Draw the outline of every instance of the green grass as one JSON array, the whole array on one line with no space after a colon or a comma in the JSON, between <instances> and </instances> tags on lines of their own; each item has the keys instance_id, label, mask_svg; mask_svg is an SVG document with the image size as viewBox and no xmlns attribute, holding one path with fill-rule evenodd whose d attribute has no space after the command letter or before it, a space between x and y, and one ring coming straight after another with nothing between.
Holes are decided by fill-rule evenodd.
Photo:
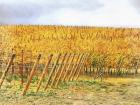
<instances>
[{"instance_id":1,"label":"green grass","mask_svg":"<svg viewBox=\"0 0 140 105\"><path fill-rule=\"evenodd\" d=\"M38 93L35 92L36 88L37 79L35 77L35 80L30 86L29 90L28 90L26 95L24 96L21 95L23 91L23 88L19 80L20 79L15 78L10 84L6 83L7 82L6 80L0 91L0 104L6 103L6 105L8 105L9 102L16 103L17 103L17 101L23 104L33 104L34 102L38 105L45 105L48 103L55 105L61 105L62 103L66 103L63 105L70 105L74 103L76 101L82 101L87 100L84 102L90 101L94 104L96 101L98 105L99 104L101 100L102 101L101 103L109 102L110 100L108 99L112 99L115 100L116 104L122 101L123 103L127 103L126 105L129 103L136 103L132 101L134 96L135 97L139 95L138 94L136 91L134 94L134 90L139 91L135 85L138 86L140 85L139 82L138 78L136 82L135 79L118 79L112 78L102 82L98 81L90 80L85 80L85 79L77 81L68 82L64 82L60 84L58 88L47 88L46 92L45 90L44 92L44 87L42 90L42 86ZM133 82L134 80L136 84L132 84ZM130 94L131 95L128 97L126 96ZM132 85L132 88L130 86ZM132 91L130 90L131 88L132 90ZM130 99L126 99L129 98L130 97ZM138 104L138 99L137 102ZM124 100L123 98L124 96ZM118 100L119 98L119 102ZM92 101L93 99L93 103Z\"/></svg>"}]
</instances>

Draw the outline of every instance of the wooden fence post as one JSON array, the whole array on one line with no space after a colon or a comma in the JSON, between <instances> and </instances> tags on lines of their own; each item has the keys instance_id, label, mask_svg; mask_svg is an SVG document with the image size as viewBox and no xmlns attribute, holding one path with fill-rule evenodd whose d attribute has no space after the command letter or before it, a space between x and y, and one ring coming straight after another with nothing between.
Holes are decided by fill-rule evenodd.
<instances>
[{"instance_id":1,"label":"wooden fence post","mask_svg":"<svg viewBox=\"0 0 140 105\"><path fill-rule=\"evenodd\" d=\"M29 78L25 87L23 91L23 94L21 95L25 95L27 90L28 90L30 84L33 76L36 68L38 64L41 57L41 54L39 54L35 63L29 76Z\"/></svg>"},{"instance_id":2,"label":"wooden fence post","mask_svg":"<svg viewBox=\"0 0 140 105\"><path fill-rule=\"evenodd\" d=\"M86 54L84 58L83 59L83 60L79 66L80 66L78 70L77 71L77 75L76 73L75 80L77 80L79 78L80 72L84 67L85 63L84 63L88 58L89 57L88 54L86 58Z\"/></svg>"},{"instance_id":3,"label":"wooden fence post","mask_svg":"<svg viewBox=\"0 0 140 105\"><path fill-rule=\"evenodd\" d=\"M66 58L67 54L68 53L65 53L63 58L60 64L60 65L57 70L54 76L54 78L52 78L51 87L52 87L55 82L58 75L59 75L59 70L60 72L63 66L62 65L64 62Z\"/></svg>"},{"instance_id":4,"label":"wooden fence post","mask_svg":"<svg viewBox=\"0 0 140 105\"><path fill-rule=\"evenodd\" d=\"M60 73L57 80L56 79L55 87L57 87L62 76L68 64L68 62L71 56L71 53L70 53L66 60L62 69L60 72Z\"/></svg>"},{"instance_id":5,"label":"wooden fence post","mask_svg":"<svg viewBox=\"0 0 140 105\"><path fill-rule=\"evenodd\" d=\"M9 70L10 66L11 66L16 55L14 54L12 54L12 56L7 65L6 69L2 75L0 82L0 89L6 76Z\"/></svg>"},{"instance_id":6,"label":"wooden fence post","mask_svg":"<svg viewBox=\"0 0 140 105\"><path fill-rule=\"evenodd\" d=\"M39 89L43 80L48 69L49 65L51 62L53 55L52 53L49 57L48 61L46 63L45 67L43 71L40 79L38 83L36 92L38 92Z\"/></svg>"},{"instance_id":7,"label":"wooden fence post","mask_svg":"<svg viewBox=\"0 0 140 105\"><path fill-rule=\"evenodd\" d=\"M71 81L73 81L73 79L78 68L82 61L84 54L82 54L77 64L76 66L75 64L75 68L73 70L72 74L69 79Z\"/></svg>"},{"instance_id":8,"label":"wooden fence post","mask_svg":"<svg viewBox=\"0 0 140 105\"><path fill-rule=\"evenodd\" d=\"M66 69L66 73L65 71L64 75L62 79L62 83L63 82L66 80L70 67L71 69L71 64L72 64L76 55L77 54L73 54L72 58L67 68Z\"/></svg>"},{"instance_id":9,"label":"wooden fence post","mask_svg":"<svg viewBox=\"0 0 140 105\"><path fill-rule=\"evenodd\" d=\"M51 80L53 74L60 59L61 54L59 54L55 63L49 75L47 83L44 90L46 90Z\"/></svg>"},{"instance_id":10,"label":"wooden fence post","mask_svg":"<svg viewBox=\"0 0 140 105\"><path fill-rule=\"evenodd\" d=\"M78 66L76 71L75 74L75 79L76 81L78 77L79 77L81 69L84 67L84 61L86 60L86 56L87 55L83 56L83 58L79 64L79 66ZM74 81L74 76L73 79Z\"/></svg>"},{"instance_id":11,"label":"wooden fence post","mask_svg":"<svg viewBox=\"0 0 140 105\"><path fill-rule=\"evenodd\" d=\"M70 68L67 70L70 71L69 75L67 76L67 78L64 79L64 81L68 81L71 75L72 75L73 70L78 61L80 56L80 54L77 55L77 57L74 58L77 58L76 60L76 63L75 64L71 64L74 63L74 60L72 61L72 63L70 64ZM77 57L78 57L78 58Z\"/></svg>"}]
</instances>

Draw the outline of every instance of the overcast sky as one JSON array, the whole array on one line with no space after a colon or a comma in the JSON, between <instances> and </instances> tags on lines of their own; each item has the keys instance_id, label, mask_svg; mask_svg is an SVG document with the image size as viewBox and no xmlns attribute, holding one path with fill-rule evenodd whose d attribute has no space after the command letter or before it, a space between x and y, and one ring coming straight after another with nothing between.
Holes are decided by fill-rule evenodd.
<instances>
[{"instance_id":1,"label":"overcast sky","mask_svg":"<svg viewBox=\"0 0 140 105\"><path fill-rule=\"evenodd\" d=\"M111 26L136 27L140 27L140 0L0 0L0 24L35 24L56 25L80 25L99 26Z\"/></svg>"}]
</instances>

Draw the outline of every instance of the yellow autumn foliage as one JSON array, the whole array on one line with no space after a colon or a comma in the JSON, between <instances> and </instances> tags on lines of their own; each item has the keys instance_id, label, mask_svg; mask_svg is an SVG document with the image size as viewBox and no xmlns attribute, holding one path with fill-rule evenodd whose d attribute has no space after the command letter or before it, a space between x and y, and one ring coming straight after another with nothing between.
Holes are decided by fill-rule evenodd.
<instances>
[{"instance_id":1,"label":"yellow autumn foliage","mask_svg":"<svg viewBox=\"0 0 140 105\"><path fill-rule=\"evenodd\" d=\"M3 41L1 45L1 50L2 48L5 52L9 52L13 50L10 49L14 49L14 50L17 54L21 52L22 48L25 52L31 51L33 55L38 55L36 54L41 53L46 56L51 53L56 53L73 52L80 53L87 52L93 54L118 54L118 53L122 54L131 55L140 54L140 29L132 28L117 28L99 27L95 27L65 26L53 26L49 25L47 26L39 25L33 26L35 25L7 25L3 26L0 26L0 36L4 37L3 38Z\"/></svg>"}]
</instances>

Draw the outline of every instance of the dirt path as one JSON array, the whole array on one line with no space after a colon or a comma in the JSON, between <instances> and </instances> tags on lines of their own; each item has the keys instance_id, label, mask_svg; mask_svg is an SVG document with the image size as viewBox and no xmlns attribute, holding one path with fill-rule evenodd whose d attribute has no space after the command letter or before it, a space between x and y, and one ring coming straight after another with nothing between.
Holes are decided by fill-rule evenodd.
<instances>
[{"instance_id":1,"label":"dirt path","mask_svg":"<svg viewBox=\"0 0 140 105\"><path fill-rule=\"evenodd\" d=\"M29 92L25 97L21 96L21 92L22 88L16 88L10 87L10 85L6 87L3 87L0 91L0 105L140 105L140 79L138 78L121 78L123 79L117 78L119 79L109 79L102 83L101 82L89 81L85 80L76 82L70 82L66 84L62 84L59 88L60 89L50 89L45 92L41 91L37 94L34 93L33 90L30 90L30 94Z\"/></svg>"}]
</instances>

